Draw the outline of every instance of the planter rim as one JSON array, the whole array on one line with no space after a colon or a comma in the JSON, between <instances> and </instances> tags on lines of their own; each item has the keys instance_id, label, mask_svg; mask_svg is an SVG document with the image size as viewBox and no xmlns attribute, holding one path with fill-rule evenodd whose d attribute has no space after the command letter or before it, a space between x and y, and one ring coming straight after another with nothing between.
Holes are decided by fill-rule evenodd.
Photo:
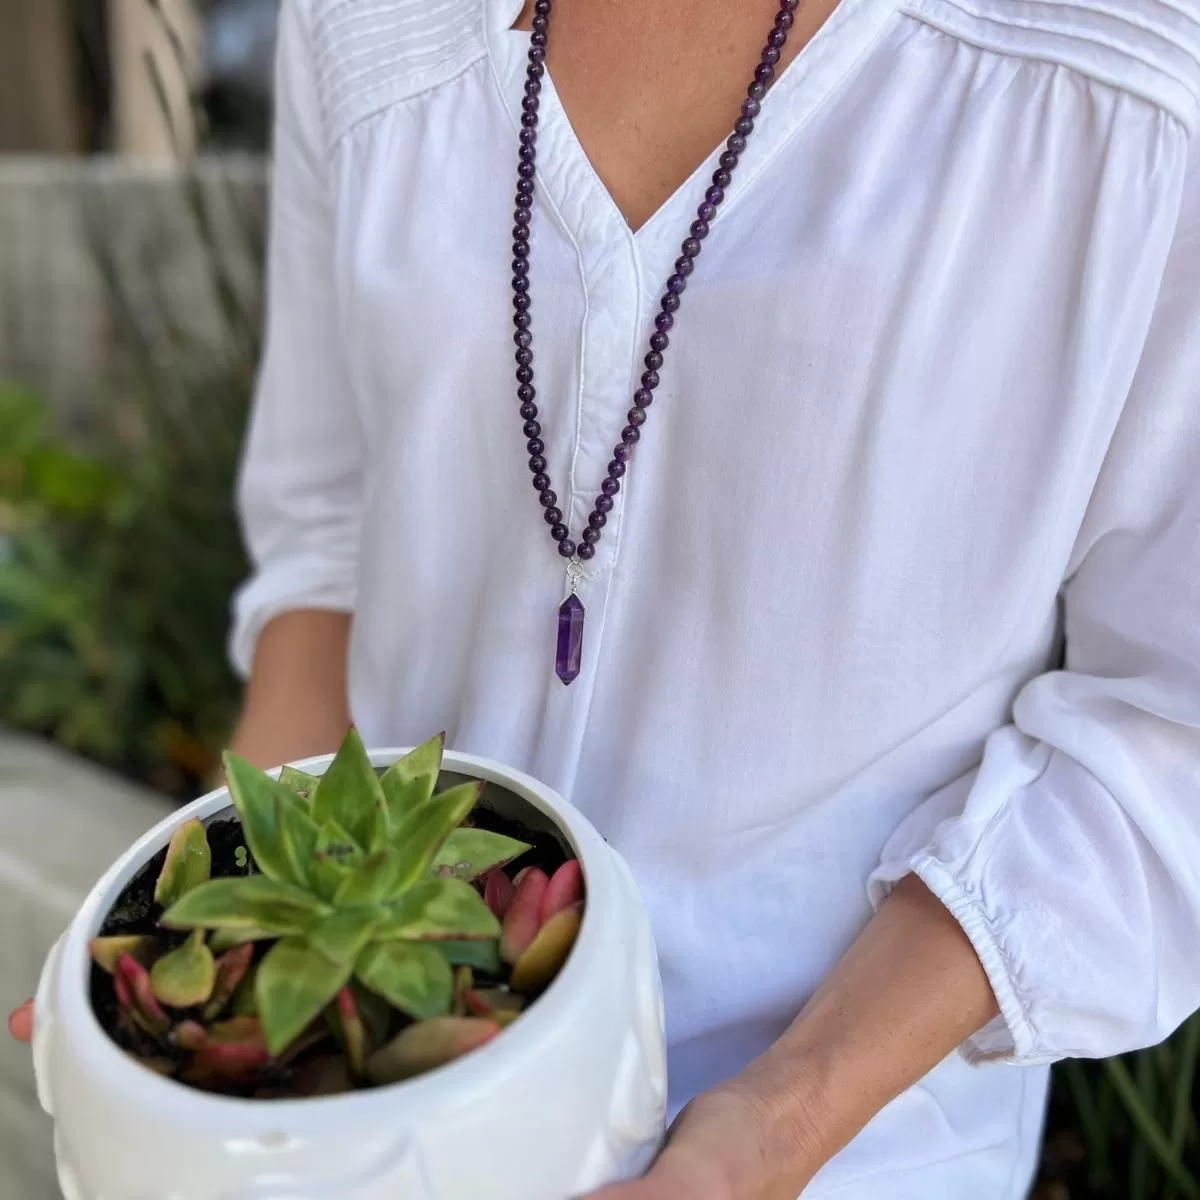
<instances>
[{"instance_id":1,"label":"planter rim","mask_svg":"<svg viewBox=\"0 0 1200 1200\"><path fill-rule=\"evenodd\" d=\"M70 926L62 944L57 1020L67 1026L85 1026L95 1068L119 1080L124 1073L130 1087L151 1094L163 1111L188 1110L199 1104L240 1117L295 1118L298 1113L349 1116L419 1087L434 1095L470 1097L473 1080L514 1069L526 1056L526 1044L537 1039L536 1027L569 1021L577 993L571 985L602 936L601 923L611 885L607 872L589 872L589 859L610 850L605 841L581 813L551 789L527 775L489 759L446 750L442 769L506 788L550 818L571 845L583 868L588 900L577 943L558 977L529 1009L531 1019L516 1022L491 1041L461 1059L410 1080L335 1095L264 1100L225 1096L194 1088L146 1069L115 1043L92 1011L88 979L92 963L88 947L118 894L145 862L168 842L172 832L187 818L207 819L233 807L225 785L179 809L141 836L96 882ZM368 751L373 767L388 766L412 748L376 748ZM330 753L284 764L320 775L335 756ZM276 778L283 765L266 772Z\"/></svg>"}]
</instances>

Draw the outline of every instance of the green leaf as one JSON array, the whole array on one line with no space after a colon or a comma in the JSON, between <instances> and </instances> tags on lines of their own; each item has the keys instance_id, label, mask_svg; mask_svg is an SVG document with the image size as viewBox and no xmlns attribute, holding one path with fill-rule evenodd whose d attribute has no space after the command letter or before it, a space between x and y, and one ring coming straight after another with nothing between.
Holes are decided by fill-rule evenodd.
<instances>
[{"instance_id":1,"label":"green leaf","mask_svg":"<svg viewBox=\"0 0 1200 1200\"><path fill-rule=\"evenodd\" d=\"M211 852L203 824L197 818L185 822L176 829L169 843L165 860L157 880L154 893L154 900L166 909L192 889L208 880L211 872Z\"/></svg>"},{"instance_id":2,"label":"green leaf","mask_svg":"<svg viewBox=\"0 0 1200 1200\"><path fill-rule=\"evenodd\" d=\"M274 1057L279 1055L309 1026L352 975L353 963L336 963L301 939L285 938L272 947L256 971L255 996L268 1051Z\"/></svg>"},{"instance_id":3,"label":"green leaf","mask_svg":"<svg viewBox=\"0 0 1200 1200\"><path fill-rule=\"evenodd\" d=\"M408 890L425 876L444 843L475 806L483 789L482 782L471 782L451 789L432 798L404 819L393 835L391 844L404 858L396 882L398 890Z\"/></svg>"},{"instance_id":4,"label":"green leaf","mask_svg":"<svg viewBox=\"0 0 1200 1200\"><path fill-rule=\"evenodd\" d=\"M1118 1058L1104 1060L1103 1066L1114 1086L1137 1132L1157 1158L1164 1172L1186 1200L1200 1200L1200 1181L1173 1153L1169 1139L1139 1091L1124 1062Z\"/></svg>"},{"instance_id":5,"label":"green leaf","mask_svg":"<svg viewBox=\"0 0 1200 1200\"><path fill-rule=\"evenodd\" d=\"M498 939L501 932L500 923L473 887L462 881L436 878L419 884L386 908L386 917L376 926L376 940L431 940L452 939L475 940Z\"/></svg>"},{"instance_id":6,"label":"green leaf","mask_svg":"<svg viewBox=\"0 0 1200 1200\"><path fill-rule=\"evenodd\" d=\"M1187 1021L1173 1043L1178 1048L1178 1061L1175 1065L1174 1094L1172 1108L1172 1119L1169 1133L1171 1150L1176 1159L1181 1159L1192 1114L1192 1092L1200 1050L1200 1016L1196 1016ZM1174 1200L1179 1186L1173 1182L1169 1186L1164 1200Z\"/></svg>"},{"instance_id":7,"label":"green leaf","mask_svg":"<svg viewBox=\"0 0 1200 1200\"><path fill-rule=\"evenodd\" d=\"M283 787L297 795L304 801L310 801L313 793L319 781L318 777L299 770L291 766L284 766L281 771L278 782Z\"/></svg>"},{"instance_id":8,"label":"green leaf","mask_svg":"<svg viewBox=\"0 0 1200 1200\"><path fill-rule=\"evenodd\" d=\"M237 927L223 926L212 931L209 938L209 944L214 954L221 954L239 945L251 942L276 939L280 933L255 927Z\"/></svg>"},{"instance_id":9,"label":"green leaf","mask_svg":"<svg viewBox=\"0 0 1200 1200\"><path fill-rule=\"evenodd\" d=\"M498 942L494 940L478 941L454 940L445 940L434 943L435 947L443 956L451 966L467 966L494 976L502 972L502 963L499 952Z\"/></svg>"},{"instance_id":10,"label":"green leaf","mask_svg":"<svg viewBox=\"0 0 1200 1200\"><path fill-rule=\"evenodd\" d=\"M277 795L274 800L276 821L281 849L288 864L291 878L302 886L307 887L312 885L312 866L316 851L319 829L306 812L296 804L285 801L282 797Z\"/></svg>"},{"instance_id":11,"label":"green leaf","mask_svg":"<svg viewBox=\"0 0 1200 1200\"><path fill-rule=\"evenodd\" d=\"M150 971L151 986L157 999L168 1006L182 1008L203 1004L208 1000L212 993L216 977L215 959L205 942L205 930L198 929L179 947L158 959Z\"/></svg>"},{"instance_id":12,"label":"green leaf","mask_svg":"<svg viewBox=\"0 0 1200 1200\"><path fill-rule=\"evenodd\" d=\"M347 832L331 817L319 829L313 861L310 867L310 876L314 890L324 899L331 900L342 883L363 861L364 854Z\"/></svg>"},{"instance_id":13,"label":"green leaf","mask_svg":"<svg viewBox=\"0 0 1200 1200\"><path fill-rule=\"evenodd\" d=\"M432 870L436 875L470 881L495 868L509 863L530 849L529 844L494 832L470 828L457 828L449 836L435 857Z\"/></svg>"},{"instance_id":14,"label":"green leaf","mask_svg":"<svg viewBox=\"0 0 1200 1200\"><path fill-rule=\"evenodd\" d=\"M446 734L442 733L430 739L393 764L383 775L380 781L385 800L390 827L395 830L405 818L432 797L441 768Z\"/></svg>"},{"instance_id":15,"label":"green leaf","mask_svg":"<svg viewBox=\"0 0 1200 1200\"><path fill-rule=\"evenodd\" d=\"M324 918L314 926L307 939L310 945L335 962L346 962L353 963L370 940L381 913L367 909L348 909L340 912L335 912Z\"/></svg>"},{"instance_id":16,"label":"green leaf","mask_svg":"<svg viewBox=\"0 0 1200 1200\"><path fill-rule=\"evenodd\" d=\"M168 928L213 928L269 931L274 936L307 932L320 917L331 911L314 896L290 884L276 882L262 875L214 879L192 890L163 915L160 923Z\"/></svg>"},{"instance_id":17,"label":"green leaf","mask_svg":"<svg viewBox=\"0 0 1200 1200\"><path fill-rule=\"evenodd\" d=\"M360 847L368 852L381 848L386 832L386 819L383 796L379 778L371 764L361 738L355 729L351 729L326 773L320 779L311 800L312 818L319 825L332 818L338 821Z\"/></svg>"},{"instance_id":18,"label":"green leaf","mask_svg":"<svg viewBox=\"0 0 1200 1200\"><path fill-rule=\"evenodd\" d=\"M360 956L355 968L358 979L368 988L383 997L398 1010L418 1020L428 1019L442 1015L449 1011L452 998L452 971L446 959L434 947L411 943L371 944Z\"/></svg>"},{"instance_id":19,"label":"green leaf","mask_svg":"<svg viewBox=\"0 0 1200 1200\"><path fill-rule=\"evenodd\" d=\"M397 850L389 848L370 855L342 882L334 896L334 903L340 907L377 904L394 897L397 893L396 884L405 861Z\"/></svg>"},{"instance_id":20,"label":"green leaf","mask_svg":"<svg viewBox=\"0 0 1200 1200\"><path fill-rule=\"evenodd\" d=\"M240 816L246 841L260 871L270 879L304 885L307 876L296 872L280 829L278 814L286 807L306 817L302 800L237 755L227 752L223 758L231 797Z\"/></svg>"}]
</instances>

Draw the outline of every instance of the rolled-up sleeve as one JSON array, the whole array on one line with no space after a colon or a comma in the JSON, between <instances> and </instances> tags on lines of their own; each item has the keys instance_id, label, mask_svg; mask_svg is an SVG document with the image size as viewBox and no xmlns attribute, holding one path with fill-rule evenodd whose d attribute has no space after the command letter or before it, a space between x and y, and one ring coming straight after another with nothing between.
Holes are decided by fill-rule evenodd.
<instances>
[{"instance_id":1,"label":"rolled-up sleeve","mask_svg":"<svg viewBox=\"0 0 1200 1200\"><path fill-rule=\"evenodd\" d=\"M915 872L957 917L982 960L999 1001L1001 1016L963 1047L969 1058L1034 1063L1069 1057L1102 1057L1157 1043L1200 1006L1200 173L1193 162L1178 229L1139 369L1091 501L1062 594L1066 641L1064 667L1030 681L1015 701L1012 724L990 736L977 771L926 801L893 836L869 885L876 904L902 876Z\"/></svg>"},{"instance_id":2,"label":"rolled-up sleeve","mask_svg":"<svg viewBox=\"0 0 1200 1200\"><path fill-rule=\"evenodd\" d=\"M335 292L333 225L326 150L308 34L306 0L288 0L282 6L276 80L276 109L265 345L240 474L237 502L254 573L235 597L230 655L239 672L248 672L258 634L266 623L284 611L305 607L350 612L354 607L362 504L363 438L345 367Z\"/></svg>"}]
</instances>

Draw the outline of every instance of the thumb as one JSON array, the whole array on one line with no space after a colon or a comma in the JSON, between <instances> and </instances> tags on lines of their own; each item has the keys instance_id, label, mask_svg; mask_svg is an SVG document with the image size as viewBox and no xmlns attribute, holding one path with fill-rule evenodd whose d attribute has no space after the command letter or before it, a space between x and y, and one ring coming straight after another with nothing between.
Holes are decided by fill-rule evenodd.
<instances>
[{"instance_id":1,"label":"thumb","mask_svg":"<svg viewBox=\"0 0 1200 1200\"><path fill-rule=\"evenodd\" d=\"M16 1040L27 1043L31 1041L33 1032L33 1001L27 1001L10 1014L8 1021L9 1032Z\"/></svg>"}]
</instances>

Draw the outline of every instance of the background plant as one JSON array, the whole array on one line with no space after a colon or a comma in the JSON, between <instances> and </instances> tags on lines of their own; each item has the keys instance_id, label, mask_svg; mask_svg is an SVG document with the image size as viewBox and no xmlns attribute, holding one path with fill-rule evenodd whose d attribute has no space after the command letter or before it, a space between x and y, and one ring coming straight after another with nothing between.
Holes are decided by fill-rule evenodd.
<instances>
[{"instance_id":1,"label":"background plant","mask_svg":"<svg viewBox=\"0 0 1200 1200\"><path fill-rule=\"evenodd\" d=\"M193 793L214 767L236 711L238 689L225 655L229 599L247 568L230 502L246 399L245 385L235 390L216 380L193 391L194 411L146 404L146 421L93 449L80 450L56 431L40 398L18 387L0 387L0 723L51 737L64 746L177 794Z\"/></svg>"},{"instance_id":2,"label":"background plant","mask_svg":"<svg viewBox=\"0 0 1200 1200\"><path fill-rule=\"evenodd\" d=\"M205 296L220 325L196 338L157 268L166 255L122 253L107 232L118 223L100 189L85 197L82 214L108 301L114 369L103 376L109 388L70 423L30 388L0 380L0 724L52 737L66 747L179 795L194 794L215 767L236 711L238 688L225 656L230 597L248 571L232 503L240 449L260 348L260 300L255 286L263 254L262 217L218 172L183 164L175 193L181 211L176 233L194 243L192 293Z\"/></svg>"},{"instance_id":3,"label":"background plant","mask_svg":"<svg viewBox=\"0 0 1200 1200\"><path fill-rule=\"evenodd\" d=\"M1098 1063L1071 1061L1056 1068L1043 1167L1044 1182L1037 1196L1046 1200L1200 1200L1200 1141L1195 1114L1200 1097L1196 1076L1200 1039L1200 1019L1197 1015L1159 1047Z\"/></svg>"}]
</instances>

